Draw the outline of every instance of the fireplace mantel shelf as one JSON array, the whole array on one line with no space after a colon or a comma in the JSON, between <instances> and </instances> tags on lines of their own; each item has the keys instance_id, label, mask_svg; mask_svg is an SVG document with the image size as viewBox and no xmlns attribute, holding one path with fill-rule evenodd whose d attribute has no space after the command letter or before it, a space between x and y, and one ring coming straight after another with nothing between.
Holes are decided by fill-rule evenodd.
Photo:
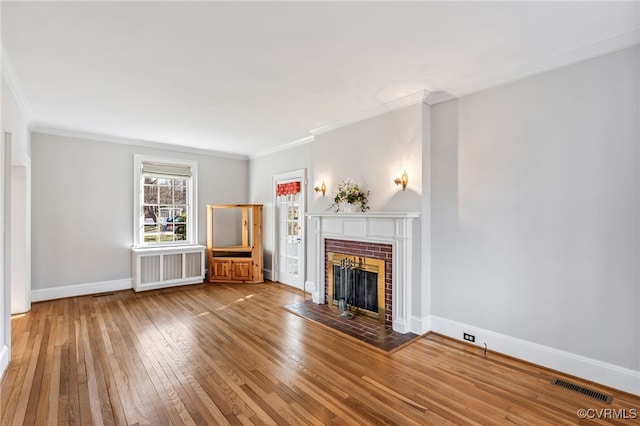
<instances>
[{"instance_id":1,"label":"fireplace mantel shelf","mask_svg":"<svg viewBox=\"0 0 640 426\"><path fill-rule=\"evenodd\" d=\"M324 212L320 213L307 213L306 216L310 218L319 217L325 217L329 218L333 217L350 218L396 218L400 219L405 218L416 218L420 216L420 212L357 212L353 213L333 212Z\"/></svg>"}]
</instances>

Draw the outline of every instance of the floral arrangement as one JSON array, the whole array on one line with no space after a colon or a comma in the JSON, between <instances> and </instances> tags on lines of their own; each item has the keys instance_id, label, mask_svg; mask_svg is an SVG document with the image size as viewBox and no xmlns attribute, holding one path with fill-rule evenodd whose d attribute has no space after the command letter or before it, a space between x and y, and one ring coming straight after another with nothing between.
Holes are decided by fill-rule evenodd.
<instances>
[{"instance_id":1,"label":"floral arrangement","mask_svg":"<svg viewBox=\"0 0 640 426\"><path fill-rule=\"evenodd\" d=\"M338 187L337 192L334 197L333 203L329 205L329 209L333 209L337 212L340 211L340 206L345 203L355 205L363 212L367 211L369 207L367 204L370 191L363 192L356 183L349 179L345 179Z\"/></svg>"}]
</instances>

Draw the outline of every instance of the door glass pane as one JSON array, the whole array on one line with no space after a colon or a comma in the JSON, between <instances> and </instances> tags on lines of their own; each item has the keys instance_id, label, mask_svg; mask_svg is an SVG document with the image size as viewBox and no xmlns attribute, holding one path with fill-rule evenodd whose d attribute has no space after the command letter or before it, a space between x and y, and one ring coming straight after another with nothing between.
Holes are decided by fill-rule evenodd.
<instances>
[{"instance_id":1,"label":"door glass pane","mask_svg":"<svg viewBox=\"0 0 640 426\"><path fill-rule=\"evenodd\" d=\"M299 285L298 279L299 273L299 260L301 253L301 223L299 202L300 200L300 194L292 194L278 197L279 223L279 264L280 280L290 284Z\"/></svg>"}]
</instances>

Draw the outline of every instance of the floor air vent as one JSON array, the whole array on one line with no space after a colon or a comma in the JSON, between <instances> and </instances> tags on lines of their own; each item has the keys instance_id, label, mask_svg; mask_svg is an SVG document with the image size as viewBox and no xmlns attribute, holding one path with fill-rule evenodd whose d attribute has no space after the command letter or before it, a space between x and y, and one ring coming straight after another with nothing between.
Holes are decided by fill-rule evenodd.
<instances>
[{"instance_id":1,"label":"floor air vent","mask_svg":"<svg viewBox=\"0 0 640 426\"><path fill-rule=\"evenodd\" d=\"M105 293L95 294L91 296L94 298L101 297L110 296L114 294L115 293L111 292L109 293Z\"/></svg>"},{"instance_id":2,"label":"floor air vent","mask_svg":"<svg viewBox=\"0 0 640 426\"><path fill-rule=\"evenodd\" d=\"M612 399L612 396L578 385L556 378L552 380L552 384L574 391L606 403L611 403Z\"/></svg>"}]
</instances>

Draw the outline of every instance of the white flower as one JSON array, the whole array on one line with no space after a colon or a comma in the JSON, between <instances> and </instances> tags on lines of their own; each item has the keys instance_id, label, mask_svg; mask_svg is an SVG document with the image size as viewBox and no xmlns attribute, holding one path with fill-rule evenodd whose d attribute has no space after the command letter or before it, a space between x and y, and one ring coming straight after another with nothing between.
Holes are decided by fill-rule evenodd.
<instances>
[{"instance_id":1,"label":"white flower","mask_svg":"<svg viewBox=\"0 0 640 426\"><path fill-rule=\"evenodd\" d=\"M339 211L339 204L344 203L358 205L363 213L370 208L367 206L369 191L364 192L360 190L359 186L350 179L346 179L338 185L337 192L334 197L333 202L329 207L329 209L335 209L336 212Z\"/></svg>"}]
</instances>

